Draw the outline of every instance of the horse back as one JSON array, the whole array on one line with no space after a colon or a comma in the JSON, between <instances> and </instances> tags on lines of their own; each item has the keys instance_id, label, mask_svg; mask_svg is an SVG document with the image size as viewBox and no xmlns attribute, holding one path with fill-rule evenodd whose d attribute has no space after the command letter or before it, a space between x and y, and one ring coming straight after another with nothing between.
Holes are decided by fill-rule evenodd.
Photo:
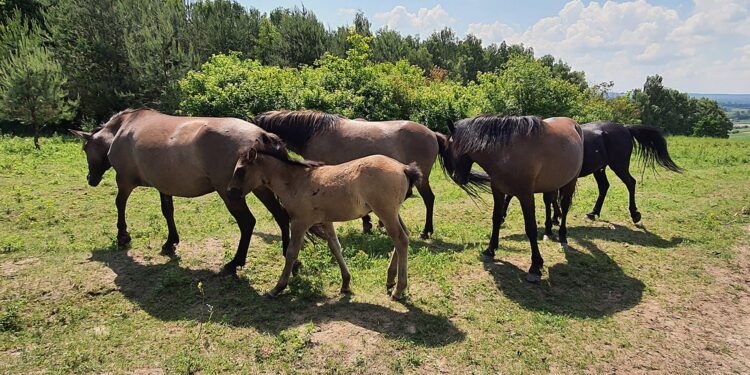
<instances>
[{"instance_id":1,"label":"horse back","mask_svg":"<svg viewBox=\"0 0 750 375\"><path fill-rule=\"evenodd\" d=\"M428 174L437 157L438 149L438 143L434 132L422 125L411 121L391 121L375 122L348 120L342 120L334 129L310 139L303 153L304 157L313 160L319 160L329 164L338 164L372 155L385 155L407 165L415 161L423 173Z\"/></svg>"}]
</instances>

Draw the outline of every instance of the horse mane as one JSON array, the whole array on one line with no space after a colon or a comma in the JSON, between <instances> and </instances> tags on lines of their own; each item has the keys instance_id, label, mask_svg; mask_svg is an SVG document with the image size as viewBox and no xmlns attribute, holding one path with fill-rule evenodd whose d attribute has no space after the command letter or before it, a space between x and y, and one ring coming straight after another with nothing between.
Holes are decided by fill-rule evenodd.
<instances>
[{"instance_id":1,"label":"horse mane","mask_svg":"<svg viewBox=\"0 0 750 375\"><path fill-rule=\"evenodd\" d=\"M287 150L267 149L263 150L257 149L257 153L262 155L266 155L276 159L285 163L289 165L307 168L316 168L323 165L323 163L315 161L303 160L292 159L286 151Z\"/></svg>"},{"instance_id":2,"label":"horse mane","mask_svg":"<svg viewBox=\"0 0 750 375\"><path fill-rule=\"evenodd\" d=\"M253 123L267 131L276 134L295 149L298 150L304 147L311 137L321 134L333 129L342 117L337 115L317 111L307 110L294 111L286 110L280 111L271 111L265 112L255 117Z\"/></svg>"},{"instance_id":3,"label":"horse mane","mask_svg":"<svg viewBox=\"0 0 750 375\"><path fill-rule=\"evenodd\" d=\"M151 111L159 113L158 111L148 107L141 107L139 108L128 108L117 113L111 116L109 120L102 125L94 129L91 134L93 134L107 127L112 127L120 125L123 121L123 117L128 114L137 113L141 111Z\"/></svg>"},{"instance_id":4,"label":"horse mane","mask_svg":"<svg viewBox=\"0 0 750 375\"><path fill-rule=\"evenodd\" d=\"M541 133L544 124L540 118L533 116L511 116L503 117L492 115L480 115L475 117L460 120L455 125L455 129L451 135L454 149L458 155L474 152L478 152L486 150L491 147L497 145L506 145L515 137L530 137Z\"/></svg>"}]
</instances>

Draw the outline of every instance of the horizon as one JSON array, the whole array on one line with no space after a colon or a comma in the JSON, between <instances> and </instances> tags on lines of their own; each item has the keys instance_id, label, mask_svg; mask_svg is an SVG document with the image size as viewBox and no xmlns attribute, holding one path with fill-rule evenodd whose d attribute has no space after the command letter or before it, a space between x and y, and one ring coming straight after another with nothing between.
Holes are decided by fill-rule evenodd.
<instances>
[{"instance_id":1,"label":"horizon","mask_svg":"<svg viewBox=\"0 0 750 375\"><path fill-rule=\"evenodd\" d=\"M598 1L582 0L562 1L544 0L521 4L505 0L491 2L475 0L461 1L449 0L425 2L388 0L375 3L360 1L260 1L238 0L245 6L267 13L276 8L303 7L312 11L327 28L331 29L351 23L356 12L361 10L372 25L372 32L386 26L405 35L419 35L422 40L435 31L449 26L460 39L471 33L482 39L484 45L505 41L533 48L537 57L549 54L568 63L573 69L585 72L589 83L614 81L613 92L625 92L642 87L646 77L657 74L663 76L665 86L685 92L707 95L750 95L750 37L750 0L670 0Z\"/></svg>"}]
</instances>

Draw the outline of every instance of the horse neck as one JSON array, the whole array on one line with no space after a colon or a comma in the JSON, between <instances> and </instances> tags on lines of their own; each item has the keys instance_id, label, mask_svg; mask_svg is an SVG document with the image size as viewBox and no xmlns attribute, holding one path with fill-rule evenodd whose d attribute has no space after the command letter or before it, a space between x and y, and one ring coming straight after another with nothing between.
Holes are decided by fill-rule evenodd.
<instances>
[{"instance_id":1,"label":"horse neck","mask_svg":"<svg viewBox=\"0 0 750 375\"><path fill-rule=\"evenodd\" d=\"M278 196L283 199L299 188L307 178L309 174L309 169L301 166L289 164L270 156L265 156L261 166L262 174L268 183L270 189Z\"/></svg>"}]
</instances>

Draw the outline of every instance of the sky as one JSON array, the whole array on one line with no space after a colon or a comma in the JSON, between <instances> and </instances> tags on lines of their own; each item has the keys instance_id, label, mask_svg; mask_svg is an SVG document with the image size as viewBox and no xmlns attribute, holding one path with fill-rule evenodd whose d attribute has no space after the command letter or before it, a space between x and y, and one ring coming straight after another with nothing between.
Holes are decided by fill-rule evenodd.
<instances>
[{"instance_id":1,"label":"sky","mask_svg":"<svg viewBox=\"0 0 750 375\"><path fill-rule=\"evenodd\" d=\"M534 49L537 56L549 54L562 59L575 69L585 71L591 83L615 81L614 91L625 91L641 87L647 76L657 74L664 76L664 85L683 91L701 93L750 93L750 0L700 0L566 1L540 0L512 1L447 0L437 1L357 1L317 0L295 1L239 0L245 5L267 12L277 7L304 6L313 11L320 20L331 29L350 23L356 11L362 11L373 25L373 31L386 25L405 34L418 34L424 38L434 31L449 26L461 37L470 33L480 37L485 45L505 40L510 43L521 43Z\"/></svg>"}]
</instances>

